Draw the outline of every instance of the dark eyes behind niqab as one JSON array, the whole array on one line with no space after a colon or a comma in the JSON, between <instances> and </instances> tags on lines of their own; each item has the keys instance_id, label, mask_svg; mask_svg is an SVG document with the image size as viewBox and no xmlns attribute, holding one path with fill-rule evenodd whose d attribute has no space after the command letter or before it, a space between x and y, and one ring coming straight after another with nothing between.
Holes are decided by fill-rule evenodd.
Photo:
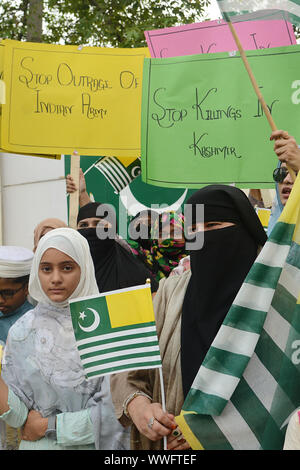
<instances>
[{"instance_id":1,"label":"dark eyes behind niqab","mask_svg":"<svg viewBox=\"0 0 300 470\"><path fill-rule=\"evenodd\" d=\"M190 257L192 274L185 294L182 311L181 344L181 356L182 378L184 396L186 396L210 346L213 341L247 274L256 258L259 245L263 245L267 238L264 230L253 208L246 195L236 187L213 185L204 188L192 195L186 204L204 204L204 222L219 221L231 222L235 225L225 228L204 232L204 244L201 250L191 250Z\"/></svg>"},{"instance_id":2,"label":"dark eyes behind niqab","mask_svg":"<svg viewBox=\"0 0 300 470\"><path fill-rule=\"evenodd\" d=\"M86 229L79 229L78 232L85 237L88 241L95 269L95 273L98 286L100 292L105 292L122 288L145 284L147 279L150 279L152 293L158 289L158 284L153 277L152 273L130 252L118 243L115 238L109 238L102 239L98 238L96 228L88 228ZM102 204L98 203L90 203L80 208L78 215L77 223L81 220L89 218L99 217L98 207ZM113 227L112 233L116 233L116 227ZM105 206L100 210L104 213Z\"/></svg>"}]
</instances>

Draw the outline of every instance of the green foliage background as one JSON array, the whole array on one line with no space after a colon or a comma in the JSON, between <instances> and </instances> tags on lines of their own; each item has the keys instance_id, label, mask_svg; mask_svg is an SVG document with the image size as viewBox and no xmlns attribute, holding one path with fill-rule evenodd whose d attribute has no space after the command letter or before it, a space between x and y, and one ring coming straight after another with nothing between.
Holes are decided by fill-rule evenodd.
<instances>
[{"instance_id":1,"label":"green foliage background","mask_svg":"<svg viewBox=\"0 0 300 470\"><path fill-rule=\"evenodd\" d=\"M210 0L146 0L142 1L132 0L0 0L0 37L21 40L28 40L28 29L36 26L37 34L36 41L45 43L83 45L106 47L141 47L146 46L144 31L200 21L205 8L210 4Z\"/></svg>"}]
</instances>

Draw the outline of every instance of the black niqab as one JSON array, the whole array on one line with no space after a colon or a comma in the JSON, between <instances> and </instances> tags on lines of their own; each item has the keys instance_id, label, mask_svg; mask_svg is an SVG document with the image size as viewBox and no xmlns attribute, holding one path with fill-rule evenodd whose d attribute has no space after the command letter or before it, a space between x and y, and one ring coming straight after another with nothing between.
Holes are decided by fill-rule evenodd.
<instances>
[{"instance_id":1,"label":"black niqab","mask_svg":"<svg viewBox=\"0 0 300 470\"><path fill-rule=\"evenodd\" d=\"M152 273L131 253L118 243L115 238L111 238L99 239L97 235L96 228L84 228L77 231L86 238L88 242L95 269L95 274L98 287L100 292L105 292L113 290L145 284L148 278L151 282L151 291L154 292L158 290L158 284L153 277ZM78 214L77 223L81 220L88 218L100 217L97 214L97 210L101 203L89 203L81 208Z\"/></svg>"},{"instance_id":2,"label":"black niqab","mask_svg":"<svg viewBox=\"0 0 300 470\"><path fill-rule=\"evenodd\" d=\"M204 232L204 244L202 249L190 251L191 270L192 274L185 294L182 311L181 342L181 358L182 380L184 396L186 396L210 346L213 341L247 274L256 258L258 246L263 245L267 238L263 228L257 216L246 195L240 190L234 187L219 185L213 185L204 188L194 194L186 203L191 204L204 204L204 221L223 221L235 223L234 225L221 229Z\"/></svg>"},{"instance_id":3,"label":"black niqab","mask_svg":"<svg viewBox=\"0 0 300 470\"><path fill-rule=\"evenodd\" d=\"M152 244L151 235L151 230L159 216L158 213L149 209L145 209L140 212L133 217L129 225L129 237L139 244L142 248L146 249L150 249Z\"/></svg>"}]
</instances>

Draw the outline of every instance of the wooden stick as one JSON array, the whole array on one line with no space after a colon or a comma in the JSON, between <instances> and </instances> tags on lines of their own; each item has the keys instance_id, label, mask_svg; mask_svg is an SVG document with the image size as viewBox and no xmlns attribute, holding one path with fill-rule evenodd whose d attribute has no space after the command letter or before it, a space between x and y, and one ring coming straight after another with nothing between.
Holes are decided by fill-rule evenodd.
<instances>
[{"instance_id":1,"label":"wooden stick","mask_svg":"<svg viewBox=\"0 0 300 470\"><path fill-rule=\"evenodd\" d=\"M245 53L238 36L234 27L231 21L226 21L229 27L237 46L249 77L253 86L255 92L261 104L262 108L269 123L272 131L278 130L268 107L262 95L255 78L252 71ZM286 165L288 170L294 182L296 180L296 176L294 171L287 163Z\"/></svg>"},{"instance_id":2,"label":"wooden stick","mask_svg":"<svg viewBox=\"0 0 300 470\"><path fill-rule=\"evenodd\" d=\"M271 194L271 190L269 189L261 189L262 198L264 203L265 208L271 207L272 205L273 199L274 199Z\"/></svg>"},{"instance_id":3,"label":"wooden stick","mask_svg":"<svg viewBox=\"0 0 300 470\"><path fill-rule=\"evenodd\" d=\"M75 150L71 156L71 164L70 173L72 177L77 188L76 192L70 193L69 200L69 227L76 229L77 227L77 220L79 200L79 184L80 162L80 155Z\"/></svg>"},{"instance_id":4,"label":"wooden stick","mask_svg":"<svg viewBox=\"0 0 300 470\"><path fill-rule=\"evenodd\" d=\"M161 390L162 404L162 408L166 413L166 405L165 394L163 378L162 370L162 366L160 367L159 368L159 373ZM163 442L164 450L167 450L167 438L165 435L163 438ZM150 289L150 282L151 284L150 278L147 278L146 280L146 284L148 284Z\"/></svg>"}]
</instances>

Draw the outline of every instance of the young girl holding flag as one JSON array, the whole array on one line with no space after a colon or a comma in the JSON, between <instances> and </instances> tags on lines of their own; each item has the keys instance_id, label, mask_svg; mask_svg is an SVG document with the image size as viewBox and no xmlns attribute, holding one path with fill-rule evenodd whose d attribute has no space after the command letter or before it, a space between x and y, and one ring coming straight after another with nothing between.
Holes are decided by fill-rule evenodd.
<instances>
[{"instance_id":1,"label":"young girl holding flag","mask_svg":"<svg viewBox=\"0 0 300 470\"><path fill-rule=\"evenodd\" d=\"M38 303L36 307L28 312L14 324L9 333L2 363L2 376L0 380L0 419L14 427L24 426L20 449L39 450L104 449L128 449L128 432L116 421L111 401L108 376L86 381L76 346L68 302L69 299L98 293L93 264L87 241L75 230L68 228L59 228L49 232L39 242L33 261L29 283L29 293Z\"/></svg>"}]
</instances>

